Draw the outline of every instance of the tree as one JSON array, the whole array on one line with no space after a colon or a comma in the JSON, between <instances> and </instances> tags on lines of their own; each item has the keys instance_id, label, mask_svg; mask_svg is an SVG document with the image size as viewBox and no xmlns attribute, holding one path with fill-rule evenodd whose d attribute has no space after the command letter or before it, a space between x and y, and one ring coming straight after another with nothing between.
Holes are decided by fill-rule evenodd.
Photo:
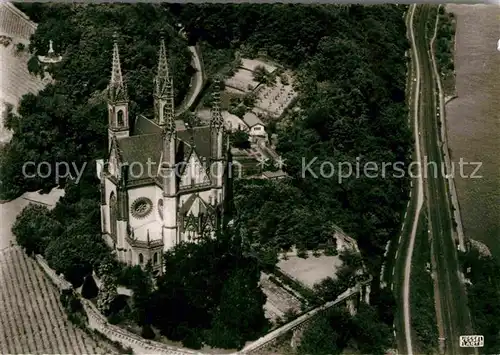
<instances>
[{"instance_id":1,"label":"tree","mask_svg":"<svg viewBox=\"0 0 500 355\"><path fill-rule=\"evenodd\" d=\"M246 131L241 130L237 130L231 134L230 138L232 146L242 149L248 149L250 148L249 135Z\"/></svg>"},{"instance_id":2,"label":"tree","mask_svg":"<svg viewBox=\"0 0 500 355\"><path fill-rule=\"evenodd\" d=\"M363 303L358 307L357 314L353 317L354 327L354 335L356 343L361 353L380 354L385 354L386 350L391 346L392 338L391 329L386 324L381 322L379 319L375 309Z\"/></svg>"},{"instance_id":3,"label":"tree","mask_svg":"<svg viewBox=\"0 0 500 355\"><path fill-rule=\"evenodd\" d=\"M260 83L266 83L268 79L269 74L265 67L261 66L257 66L254 70L253 75L254 80Z\"/></svg>"},{"instance_id":4,"label":"tree","mask_svg":"<svg viewBox=\"0 0 500 355\"><path fill-rule=\"evenodd\" d=\"M103 263L100 268L100 272L102 285L101 290L99 293L97 301L97 306L100 312L106 316L111 315L112 306L115 299L117 295L117 289L116 278L113 273L113 269L111 265L107 263Z\"/></svg>"},{"instance_id":5,"label":"tree","mask_svg":"<svg viewBox=\"0 0 500 355\"><path fill-rule=\"evenodd\" d=\"M84 280L82 287L81 293L84 298L88 299L92 299L98 296L99 290L92 275L87 275Z\"/></svg>"},{"instance_id":6,"label":"tree","mask_svg":"<svg viewBox=\"0 0 500 355\"><path fill-rule=\"evenodd\" d=\"M325 317L319 317L312 325L305 330L298 349L298 353L302 355L316 354L319 355L330 355L341 354L342 350L337 345L337 335L336 330L332 329L327 318Z\"/></svg>"},{"instance_id":7,"label":"tree","mask_svg":"<svg viewBox=\"0 0 500 355\"><path fill-rule=\"evenodd\" d=\"M344 349L350 341L352 334L352 321L350 316L345 309L334 308L321 315L320 314L304 332L298 348L298 353L303 355L310 354L322 354L326 355L333 354L341 354Z\"/></svg>"},{"instance_id":8,"label":"tree","mask_svg":"<svg viewBox=\"0 0 500 355\"><path fill-rule=\"evenodd\" d=\"M129 281L131 290L133 291L132 302L133 300L133 311L136 321L139 325L148 326L151 324L152 318L152 312L154 312L150 305L151 297L151 293L153 292L152 271L150 262L147 263L146 270L143 270L138 266L133 267L134 271L134 279Z\"/></svg>"},{"instance_id":9,"label":"tree","mask_svg":"<svg viewBox=\"0 0 500 355\"><path fill-rule=\"evenodd\" d=\"M247 340L255 338L266 328L267 324L263 308L266 298L259 286L260 271L254 266L253 268L239 268L234 271L227 282L224 286L218 308L212 321L210 344L215 347L230 348L241 348Z\"/></svg>"},{"instance_id":10,"label":"tree","mask_svg":"<svg viewBox=\"0 0 500 355\"><path fill-rule=\"evenodd\" d=\"M154 339L156 335L155 334L155 333L149 324L145 324L142 326L141 335L142 337L146 339Z\"/></svg>"},{"instance_id":11,"label":"tree","mask_svg":"<svg viewBox=\"0 0 500 355\"><path fill-rule=\"evenodd\" d=\"M61 235L51 240L48 245L46 251L46 259L50 266L58 273L62 273L68 281L72 283L74 287L78 287L82 285L84 277L93 271L93 265L104 259L109 252L100 235L70 233L66 232Z\"/></svg>"},{"instance_id":12,"label":"tree","mask_svg":"<svg viewBox=\"0 0 500 355\"><path fill-rule=\"evenodd\" d=\"M140 113L150 113L152 106L152 79L157 67L157 51L160 32L167 31L169 59L175 84L175 101L179 104L187 92L190 80L191 56L184 40L180 37L172 24L176 22L169 12L159 6L141 4L133 5L83 6L43 4L39 6L27 5L22 7L40 21L30 43L30 53L46 53L50 39L57 38L54 49L59 53L64 53L65 61L48 69L56 82L41 90L37 95L27 94L21 99L19 105L19 117L13 126L14 135L7 151L7 156L2 161L2 199L16 197L26 190L35 191L55 184L55 165L49 170L53 173L46 179L36 178L27 179L23 177L21 168L26 160L34 162L73 162L79 167L96 159L105 156L107 152L106 136L107 108L103 100L88 100L92 97L98 97L108 85L111 67L112 34L116 30L120 35L119 44L123 70L129 89L131 118ZM43 75L43 71L34 55L27 65L31 73Z\"/></svg>"},{"instance_id":13,"label":"tree","mask_svg":"<svg viewBox=\"0 0 500 355\"><path fill-rule=\"evenodd\" d=\"M345 289L339 281L329 277L314 285L314 290L317 296L321 298L324 302L335 300L341 293L345 291Z\"/></svg>"},{"instance_id":14,"label":"tree","mask_svg":"<svg viewBox=\"0 0 500 355\"><path fill-rule=\"evenodd\" d=\"M24 51L25 49L25 45L22 43L17 43L16 46L16 51L19 53Z\"/></svg>"},{"instance_id":15,"label":"tree","mask_svg":"<svg viewBox=\"0 0 500 355\"><path fill-rule=\"evenodd\" d=\"M24 248L28 254L45 254L45 250L52 239L56 238L62 233L63 229L60 223L52 217L50 212L47 207L33 204L28 204L17 217L12 229L13 234L16 236L16 242Z\"/></svg>"},{"instance_id":16,"label":"tree","mask_svg":"<svg viewBox=\"0 0 500 355\"><path fill-rule=\"evenodd\" d=\"M373 306L377 309L378 315L380 320L389 326L393 327L392 326L394 322L394 311L396 308L396 303L393 292L388 288L382 288L372 295L372 302Z\"/></svg>"}]
</instances>

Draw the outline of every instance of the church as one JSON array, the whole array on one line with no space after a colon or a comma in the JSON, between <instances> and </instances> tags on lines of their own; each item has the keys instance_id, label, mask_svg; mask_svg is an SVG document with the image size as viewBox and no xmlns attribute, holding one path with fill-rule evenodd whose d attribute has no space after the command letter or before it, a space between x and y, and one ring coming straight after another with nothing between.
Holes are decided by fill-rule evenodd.
<instances>
[{"instance_id":1,"label":"church","mask_svg":"<svg viewBox=\"0 0 500 355\"><path fill-rule=\"evenodd\" d=\"M154 117L150 119L142 115L137 116L131 125L129 114L129 99L121 71L118 44L114 39L111 79L107 90L109 155L106 159L97 160L97 173L100 180L101 200L101 222L102 234L107 244L115 250L119 260L130 265L143 265L150 262L155 272L161 272L162 252L168 250L181 242L195 242L203 238L211 238L221 224L229 146L225 136L223 120L220 110L220 91L215 91L209 125L193 127L175 117L173 83L168 64L165 44L162 39L160 46L157 72L154 82L153 94L154 102Z\"/></svg>"}]
</instances>

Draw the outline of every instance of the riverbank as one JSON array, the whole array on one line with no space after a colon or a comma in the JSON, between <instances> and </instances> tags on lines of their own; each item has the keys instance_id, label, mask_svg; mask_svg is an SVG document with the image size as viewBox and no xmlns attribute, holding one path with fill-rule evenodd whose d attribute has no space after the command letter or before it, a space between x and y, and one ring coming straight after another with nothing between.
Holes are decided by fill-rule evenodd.
<instances>
[{"instance_id":1,"label":"riverbank","mask_svg":"<svg viewBox=\"0 0 500 355\"><path fill-rule=\"evenodd\" d=\"M443 83L443 76L450 75L450 73L444 70L439 71L439 62L437 58L438 50L435 45L435 40L439 40L439 22L443 15L441 10L442 6L440 5L438 9L433 37L431 41L431 54L433 62L433 66L434 74L437 79L438 90L439 112L440 131L443 153L447 172L452 178L447 178L448 186L448 193L450 198L452 218L454 230L454 239L458 240L459 246L462 251L465 251L465 237L457 192L455 185L455 179L454 172L452 169L450 151L448 143L447 124L445 105L445 95L447 94ZM452 52L450 61L453 63L453 54ZM440 72L442 76L440 78Z\"/></svg>"},{"instance_id":2,"label":"riverbank","mask_svg":"<svg viewBox=\"0 0 500 355\"><path fill-rule=\"evenodd\" d=\"M434 46L436 61L442 85L442 90L445 96L454 96L456 93L456 76L454 56L456 48L456 20L455 15L451 12L447 11L445 5L439 5L437 10L436 25L436 41Z\"/></svg>"}]
</instances>

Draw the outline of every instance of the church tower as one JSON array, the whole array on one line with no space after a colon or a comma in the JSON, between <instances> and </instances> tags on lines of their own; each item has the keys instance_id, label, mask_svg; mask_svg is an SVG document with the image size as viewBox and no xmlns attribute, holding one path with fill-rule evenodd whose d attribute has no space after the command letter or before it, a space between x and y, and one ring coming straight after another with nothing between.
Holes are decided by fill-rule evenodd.
<instances>
[{"instance_id":1,"label":"church tower","mask_svg":"<svg viewBox=\"0 0 500 355\"><path fill-rule=\"evenodd\" d=\"M169 74L165 44L163 38L160 45L158 71L155 81L154 95L155 109L155 121L162 129L162 145L161 174L163 182L163 226L162 231L164 247L167 250L177 244L177 207L178 203L177 196L178 178L179 172L176 164L177 148L177 133L175 121L175 113L173 93L173 81Z\"/></svg>"},{"instance_id":2,"label":"church tower","mask_svg":"<svg viewBox=\"0 0 500 355\"><path fill-rule=\"evenodd\" d=\"M158 67L157 75L154 80L154 105L155 121L159 126L163 127L168 124L169 121L172 117L167 116L174 113L174 97L172 81L169 70L167 58L165 42L163 38L162 38L160 43Z\"/></svg>"},{"instance_id":3,"label":"church tower","mask_svg":"<svg viewBox=\"0 0 500 355\"><path fill-rule=\"evenodd\" d=\"M112 137L120 138L129 136L129 116L128 97L126 87L123 80L121 69L117 39L117 35L115 32L114 37L111 79L108 88L108 136L109 148L111 148Z\"/></svg>"},{"instance_id":4,"label":"church tower","mask_svg":"<svg viewBox=\"0 0 500 355\"><path fill-rule=\"evenodd\" d=\"M216 78L214 84L213 101L211 111L210 132L211 152L212 160L210 168L212 177L212 182L216 188L222 190L224 179L224 166L225 168L224 159L225 157L223 153L224 139L224 119L223 119L220 107L220 80ZM222 193L217 196L217 201L222 202Z\"/></svg>"}]
</instances>

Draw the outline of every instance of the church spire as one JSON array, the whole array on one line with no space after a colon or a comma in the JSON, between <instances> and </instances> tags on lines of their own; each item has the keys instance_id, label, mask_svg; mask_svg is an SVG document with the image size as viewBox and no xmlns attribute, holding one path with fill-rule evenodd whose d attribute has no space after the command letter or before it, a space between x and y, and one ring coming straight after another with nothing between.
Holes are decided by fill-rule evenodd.
<instances>
[{"instance_id":1,"label":"church spire","mask_svg":"<svg viewBox=\"0 0 500 355\"><path fill-rule=\"evenodd\" d=\"M166 92L167 84L170 80L170 76L167 58L166 48L164 39L162 36L161 40L159 52L158 71L155 80L155 95L158 97L166 96L168 93Z\"/></svg>"},{"instance_id":2,"label":"church spire","mask_svg":"<svg viewBox=\"0 0 500 355\"><path fill-rule=\"evenodd\" d=\"M158 67L158 71L154 81L154 93L155 119L157 124L165 128L166 132L173 136L175 129L175 118L174 97L173 80L170 75L167 59L166 47L163 37L160 44Z\"/></svg>"},{"instance_id":3,"label":"church spire","mask_svg":"<svg viewBox=\"0 0 500 355\"><path fill-rule=\"evenodd\" d=\"M109 86L109 99L113 102L121 102L128 101L127 94L122 75L119 55L119 51L117 42L118 34L115 32L113 36L114 38L113 52L112 67L111 78Z\"/></svg>"},{"instance_id":4,"label":"church spire","mask_svg":"<svg viewBox=\"0 0 500 355\"><path fill-rule=\"evenodd\" d=\"M224 121L221 112L220 106L221 102L220 93L220 80L221 79L217 78L214 80L213 103L212 101L211 116L211 120L210 125L214 128L218 130L222 129Z\"/></svg>"},{"instance_id":5,"label":"church spire","mask_svg":"<svg viewBox=\"0 0 500 355\"><path fill-rule=\"evenodd\" d=\"M111 79L108 88L108 135L109 147L111 147L111 143L113 139L127 137L129 136L129 121L128 98L126 87L124 83L121 70L118 46L117 41L117 35L115 32L114 37Z\"/></svg>"}]
</instances>

